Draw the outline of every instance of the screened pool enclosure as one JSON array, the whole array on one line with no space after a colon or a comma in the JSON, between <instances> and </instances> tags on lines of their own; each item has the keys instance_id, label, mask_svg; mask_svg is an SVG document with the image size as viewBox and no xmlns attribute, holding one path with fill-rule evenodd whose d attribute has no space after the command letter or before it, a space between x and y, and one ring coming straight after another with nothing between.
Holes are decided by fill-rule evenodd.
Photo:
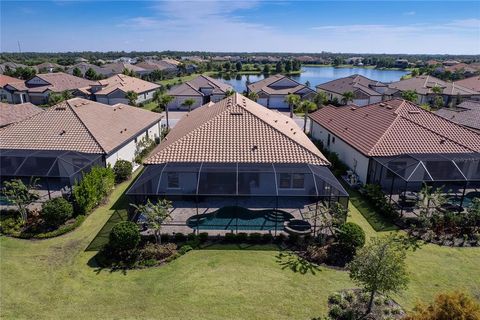
<instances>
[{"instance_id":1,"label":"screened pool enclosure","mask_svg":"<svg viewBox=\"0 0 480 320\"><path fill-rule=\"evenodd\" d=\"M226 232L244 230L270 232L283 231L284 223L292 219L313 219L312 214L318 214L323 210L326 214L333 203L339 203L347 208L348 203L348 194L327 167L307 164L265 163L168 163L157 165L148 165L127 192L132 201L140 204L148 199L166 198L173 201L172 221L165 224L182 232L189 232L193 230L222 230ZM312 227L317 223L313 220Z\"/></svg>"},{"instance_id":2,"label":"screened pool enclosure","mask_svg":"<svg viewBox=\"0 0 480 320\"><path fill-rule=\"evenodd\" d=\"M68 192L76 181L82 179L82 174L88 172L94 165L103 165L103 158L101 154L91 154L69 151L29 150L0 150L0 177L2 182L6 180L15 179L21 179L27 183L33 178L37 180L36 182L41 190L45 191L47 196L51 198L53 192Z\"/></svg>"},{"instance_id":3,"label":"screened pool enclosure","mask_svg":"<svg viewBox=\"0 0 480 320\"><path fill-rule=\"evenodd\" d=\"M372 158L369 171L369 182L381 185L382 189L387 195L390 201L396 205L402 212L418 210L422 197L422 188L429 187L433 191L438 190L445 197L446 203L442 204L443 208L453 211L462 211L470 206L474 198L480 198L480 153L475 153L462 154L411 154L389 157L378 157ZM430 202L428 207L436 207L438 203Z\"/></svg>"}]
</instances>

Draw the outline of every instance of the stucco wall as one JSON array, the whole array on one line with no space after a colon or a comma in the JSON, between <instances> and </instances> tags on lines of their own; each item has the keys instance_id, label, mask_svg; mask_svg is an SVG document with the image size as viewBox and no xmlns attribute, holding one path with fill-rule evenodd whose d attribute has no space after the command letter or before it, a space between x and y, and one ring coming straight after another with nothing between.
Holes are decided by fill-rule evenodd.
<instances>
[{"instance_id":1,"label":"stucco wall","mask_svg":"<svg viewBox=\"0 0 480 320\"><path fill-rule=\"evenodd\" d=\"M203 97L199 96L174 96L174 98L170 104L168 106L169 110L188 110L188 107L182 106L182 104L185 100L190 99L196 100L194 101L196 102L192 105L192 109L194 109L200 107L203 103Z\"/></svg>"},{"instance_id":2,"label":"stucco wall","mask_svg":"<svg viewBox=\"0 0 480 320\"><path fill-rule=\"evenodd\" d=\"M350 169L355 171L359 177L360 181L366 183L367 179L367 175L369 160L369 158L365 156L329 131L321 126L317 123L311 120L311 131L312 137L316 139L321 141L326 149L330 151L338 154L340 160L346 164ZM328 143L329 133L330 135L330 144Z\"/></svg>"}]
</instances>

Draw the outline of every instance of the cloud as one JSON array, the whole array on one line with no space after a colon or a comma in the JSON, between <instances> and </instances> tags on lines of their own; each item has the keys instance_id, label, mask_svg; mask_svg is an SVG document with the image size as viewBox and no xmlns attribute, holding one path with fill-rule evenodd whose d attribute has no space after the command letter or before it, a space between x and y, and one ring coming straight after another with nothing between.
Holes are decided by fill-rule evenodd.
<instances>
[{"instance_id":1,"label":"cloud","mask_svg":"<svg viewBox=\"0 0 480 320\"><path fill-rule=\"evenodd\" d=\"M407 11L409 12L405 12L402 14L408 16L412 16L416 15L416 12L415 11Z\"/></svg>"},{"instance_id":2,"label":"cloud","mask_svg":"<svg viewBox=\"0 0 480 320\"><path fill-rule=\"evenodd\" d=\"M480 27L480 19L479 19L471 18L473 19L455 20L449 23L447 23L447 26L450 26L462 28L476 28L477 30L478 31Z\"/></svg>"}]
</instances>

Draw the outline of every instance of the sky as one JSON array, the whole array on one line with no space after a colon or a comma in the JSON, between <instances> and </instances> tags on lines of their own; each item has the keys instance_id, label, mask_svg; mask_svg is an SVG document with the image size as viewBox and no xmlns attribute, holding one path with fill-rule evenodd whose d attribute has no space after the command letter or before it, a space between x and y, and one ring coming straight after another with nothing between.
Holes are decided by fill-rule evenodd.
<instances>
[{"instance_id":1,"label":"sky","mask_svg":"<svg viewBox=\"0 0 480 320\"><path fill-rule=\"evenodd\" d=\"M19 45L23 52L112 51L160 51L167 50L233 52L343 52L347 53L480 54L480 1L469 2L465 1L446 2L442 1L257 1L253 0L237 1L228 0L194 1L8 1L0 0L0 52L19 52Z\"/></svg>"}]
</instances>

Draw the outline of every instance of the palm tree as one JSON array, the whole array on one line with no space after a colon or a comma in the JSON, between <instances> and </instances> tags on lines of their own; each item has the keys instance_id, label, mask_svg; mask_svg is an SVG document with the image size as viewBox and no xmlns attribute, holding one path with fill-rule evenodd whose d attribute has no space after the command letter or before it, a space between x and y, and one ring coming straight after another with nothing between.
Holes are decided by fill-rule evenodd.
<instances>
[{"instance_id":1,"label":"palm tree","mask_svg":"<svg viewBox=\"0 0 480 320\"><path fill-rule=\"evenodd\" d=\"M188 107L190 113L191 111L192 106L195 102L195 100L191 98L187 99L182 103L182 106L184 106Z\"/></svg>"},{"instance_id":2,"label":"palm tree","mask_svg":"<svg viewBox=\"0 0 480 320\"><path fill-rule=\"evenodd\" d=\"M298 106L300 103L301 99L299 95L293 94L288 94L285 99L284 101L289 105L290 111L290 117L293 118L293 112L294 108L298 107Z\"/></svg>"},{"instance_id":3,"label":"palm tree","mask_svg":"<svg viewBox=\"0 0 480 320\"><path fill-rule=\"evenodd\" d=\"M247 95L247 98L256 102L257 101L259 97L257 93L253 92L249 92Z\"/></svg>"},{"instance_id":4,"label":"palm tree","mask_svg":"<svg viewBox=\"0 0 480 320\"><path fill-rule=\"evenodd\" d=\"M443 94L443 90L440 86L436 85L432 88L433 95L434 93L433 101L433 105L438 108L442 107L444 103L443 99L441 96L442 92Z\"/></svg>"},{"instance_id":5,"label":"palm tree","mask_svg":"<svg viewBox=\"0 0 480 320\"><path fill-rule=\"evenodd\" d=\"M304 100L303 102L302 100L298 107L298 110L304 113L304 127L303 129L306 134L306 127L308 116L309 111L314 111L317 109L317 105L313 102L308 100Z\"/></svg>"},{"instance_id":6,"label":"palm tree","mask_svg":"<svg viewBox=\"0 0 480 320\"><path fill-rule=\"evenodd\" d=\"M138 94L136 92L132 91L127 91L125 94L125 98L130 102L128 103L132 106L134 106L136 105L136 101L138 98Z\"/></svg>"},{"instance_id":7,"label":"palm tree","mask_svg":"<svg viewBox=\"0 0 480 320\"><path fill-rule=\"evenodd\" d=\"M317 106L319 109L328 103L328 98L326 93L324 92L319 92L317 93L316 93L312 100Z\"/></svg>"},{"instance_id":8,"label":"palm tree","mask_svg":"<svg viewBox=\"0 0 480 320\"><path fill-rule=\"evenodd\" d=\"M161 110L161 109L165 110L166 116L166 120L167 130L169 127L169 121L168 106L170 102L174 100L174 97L169 95L165 94L165 90L161 88L158 88L154 93L153 98L152 100L156 103L158 107L157 108Z\"/></svg>"},{"instance_id":9,"label":"palm tree","mask_svg":"<svg viewBox=\"0 0 480 320\"><path fill-rule=\"evenodd\" d=\"M346 105L350 102L353 102L354 98L354 93L350 91L346 91L348 92L344 92L342 96L342 103Z\"/></svg>"},{"instance_id":10,"label":"palm tree","mask_svg":"<svg viewBox=\"0 0 480 320\"><path fill-rule=\"evenodd\" d=\"M233 90L228 90L225 92L225 96L227 97L231 96L236 92Z\"/></svg>"}]
</instances>

